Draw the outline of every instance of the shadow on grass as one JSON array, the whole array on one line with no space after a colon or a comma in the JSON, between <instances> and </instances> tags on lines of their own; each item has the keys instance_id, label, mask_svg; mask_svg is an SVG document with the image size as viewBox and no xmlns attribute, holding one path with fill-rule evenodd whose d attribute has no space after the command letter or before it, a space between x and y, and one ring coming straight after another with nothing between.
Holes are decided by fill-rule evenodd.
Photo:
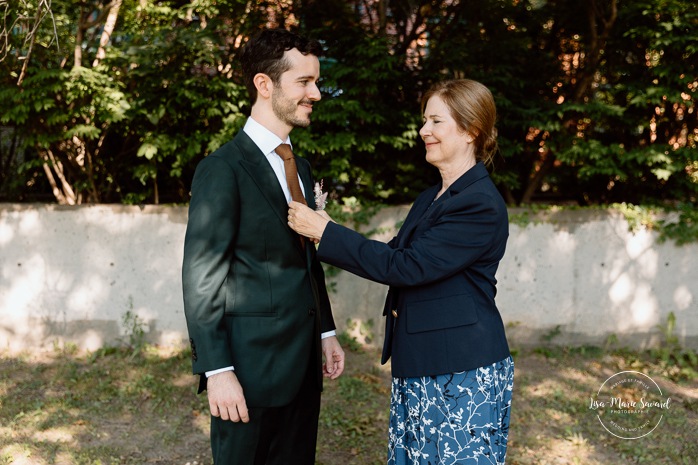
<instances>
[{"instance_id":1,"label":"shadow on grass","mask_svg":"<svg viewBox=\"0 0 698 465\"><path fill-rule=\"evenodd\" d=\"M0 356L0 464L92 464L138 464L207 465L211 464L208 437L209 420L206 396L196 396L196 378L190 374L189 351L170 353L147 346L137 354L125 349L104 349L88 355L63 350L41 355ZM561 349L546 348L535 351L521 351L515 356L516 374L508 460L509 465L577 464L594 465L646 463L675 465L692 463L698 454L694 431L698 421L698 380L675 382L662 374L661 367L642 354L627 352L606 352L597 348ZM347 343L347 370L340 379L326 382L323 396L317 459L317 465L375 465L385 463L391 375L387 366L379 366L379 351ZM605 432L588 403L605 379L617 372L630 369L643 372L652 377L673 400L664 422L649 436L636 440L621 440Z\"/></svg>"},{"instance_id":2,"label":"shadow on grass","mask_svg":"<svg viewBox=\"0 0 698 465\"><path fill-rule=\"evenodd\" d=\"M693 438L698 418L698 382L694 379L676 383L662 374L660 367L644 354L625 351L607 352L595 347L575 348L545 348L527 352L515 358L516 368L515 392L508 463L513 465L570 464L592 465L645 463L662 464L690 464L698 454L698 446ZM635 440L621 439L607 432L597 418L597 412L589 408L591 399L610 376L625 370L639 371L651 376L660 386L664 395L671 397L672 404L659 426L652 434Z\"/></svg>"},{"instance_id":3,"label":"shadow on grass","mask_svg":"<svg viewBox=\"0 0 698 465\"><path fill-rule=\"evenodd\" d=\"M189 374L189 361L186 353L164 354L149 348L135 358L127 350L105 349L92 354L81 355L63 352L35 356L1 357L0 363L0 463L55 464L85 464L204 463L208 456L208 418L204 397L195 396L194 378Z\"/></svg>"}]
</instances>

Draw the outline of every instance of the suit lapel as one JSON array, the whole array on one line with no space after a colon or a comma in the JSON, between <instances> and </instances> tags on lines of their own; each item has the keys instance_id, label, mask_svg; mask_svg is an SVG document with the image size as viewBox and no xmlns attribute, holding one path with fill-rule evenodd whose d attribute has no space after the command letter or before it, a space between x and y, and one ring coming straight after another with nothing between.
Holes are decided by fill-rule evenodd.
<instances>
[{"instance_id":1,"label":"suit lapel","mask_svg":"<svg viewBox=\"0 0 698 465\"><path fill-rule=\"evenodd\" d=\"M309 163L305 162L300 162L296 155L296 163L299 175L303 184L304 196L306 200L308 207L315 210L316 206L314 198L314 194L313 190L314 186L312 182L312 177ZM304 239L306 241L305 254L309 272L310 270L310 265L312 262L312 251L315 250L315 245L310 240Z\"/></svg>"},{"instance_id":2,"label":"suit lapel","mask_svg":"<svg viewBox=\"0 0 698 465\"><path fill-rule=\"evenodd\" d=\"M299 254L308 259L308 247L303 250L297 235L287 226L288 208L287 201L275 173L267 161L265 156L243 130L234 139L245 159L240 162L243 168L253 180L277 217L294 238L293 243ZM309 205L314 209L314 203L312 194L309 198L308 191L312 192L311 179L310 173L305 164L296 163L304 168L298 168L304 185L304 195Z\"/></svg>"},{"instance_id":3,"label":"suit lapel","mask_svg":"<svg viewBox=\"0 0 698 465\"><path fill-rule=\"evenodd\" d=\"M277 178L273 170L267 161L264 155L249 137L242 130L234 139L245 159L241 161L241 165L254 181L262 195L269 204L271 208L283 224L287 223L287 215L288 209L285 196Z\"/></svg>"},{"instance_id":4,"label":"suit lapel","mask_svg":"<svg viewBox=\"0 0 698 465\"><path fill-rule=\"evenodd\" d=\"M316 209L316 204L314 198L314 186L312 182L312 178L310 170L310 167L308 163L298 163L298 157L296 157L297 164L298 170L304 189L304 196L308 205L308 207L314 210Z\"/></svg>"}]
</instances>

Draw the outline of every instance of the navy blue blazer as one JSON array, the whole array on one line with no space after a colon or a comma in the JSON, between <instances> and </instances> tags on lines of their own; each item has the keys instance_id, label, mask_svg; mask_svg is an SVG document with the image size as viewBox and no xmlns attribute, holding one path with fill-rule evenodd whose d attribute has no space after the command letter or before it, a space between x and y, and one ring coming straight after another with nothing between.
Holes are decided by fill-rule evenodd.
<instances>
[{"instance_id":1,"label":"navy blue blazer","mask_svg":"<svg viewBox=\"0 0 698 465\"><path fill-rule=\"evenodd\" d=\"M500 361L510 355L502 319L495 304L496 286L495 272L504 253L508 234L508 216L505 204L482 163L478 163L459 178L434 202L441 185L430 187L417 198L396 237L388 243L366 239L360 234L335 223L329 223L321 239L317 255L321 260L365 278L390 286L383 314L386 318L386 331L382 357L383 365L392 356L392 374L396 377L413 377L437 375L473 369Z\"/></svg>"}]
</instances>

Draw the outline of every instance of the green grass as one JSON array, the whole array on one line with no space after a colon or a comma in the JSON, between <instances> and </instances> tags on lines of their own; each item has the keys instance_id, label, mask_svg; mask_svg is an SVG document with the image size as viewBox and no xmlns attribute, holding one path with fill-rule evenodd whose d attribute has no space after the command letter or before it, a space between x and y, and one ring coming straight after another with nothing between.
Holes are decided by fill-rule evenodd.
<instances>
[{"instance_id":1,"label":"green grass","mask_svg":"<svg viewBox=\"0 0 698 465\"><path fill-rule=\"evenodd\" d=\"M153 463L179 465L210 465L207 398L195 395L196 378L190 375L189 351L167 352L145 345L137 350L110 348L87 354L69 348L45 354L0 355L0 464L59 464L100 465ZM589 465L628 464L691 464L698 455L695 433L698 422L698 383L695 366L679 371L668 370L662 354L621 350L608 351L597 347L563 348L546 346L535 350L516 350L516 373L508 465L580 464ZM321 416L317 465L369 465L385 463L390 379L388 367L380 367L378 350L364 348L346 338L342 339L347 350L347 372L338 380L326 383ZM661 426L649 436L638 440L621 440L605 432L588 406L590 397L611 374L625 370L643 371L657 381L673 402ZM693 363L690 356L684 363Z\"/></svg>"}]
</instances>

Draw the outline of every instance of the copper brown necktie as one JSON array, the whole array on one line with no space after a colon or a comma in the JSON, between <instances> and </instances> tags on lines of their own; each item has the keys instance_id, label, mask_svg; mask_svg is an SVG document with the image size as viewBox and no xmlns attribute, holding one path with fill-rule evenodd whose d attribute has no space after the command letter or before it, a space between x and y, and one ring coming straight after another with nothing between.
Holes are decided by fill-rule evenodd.
<instances>
[{"instance_id":1,"label":"copper brown necktie","mask_svg":"<svg viewBox=\"0 0 698 465\"><path fill-rule=\"evenodd\" d=\"M301 190L298 175L297 168L294 155L289 144L281 144L276 148L275 152L281 157L284 162L284 166L287 184L293 201L295 201L307 205L307 202ZM305 240L301 235L300 239L302 247L305 248Z\"/></svg>"}]
</instances>

